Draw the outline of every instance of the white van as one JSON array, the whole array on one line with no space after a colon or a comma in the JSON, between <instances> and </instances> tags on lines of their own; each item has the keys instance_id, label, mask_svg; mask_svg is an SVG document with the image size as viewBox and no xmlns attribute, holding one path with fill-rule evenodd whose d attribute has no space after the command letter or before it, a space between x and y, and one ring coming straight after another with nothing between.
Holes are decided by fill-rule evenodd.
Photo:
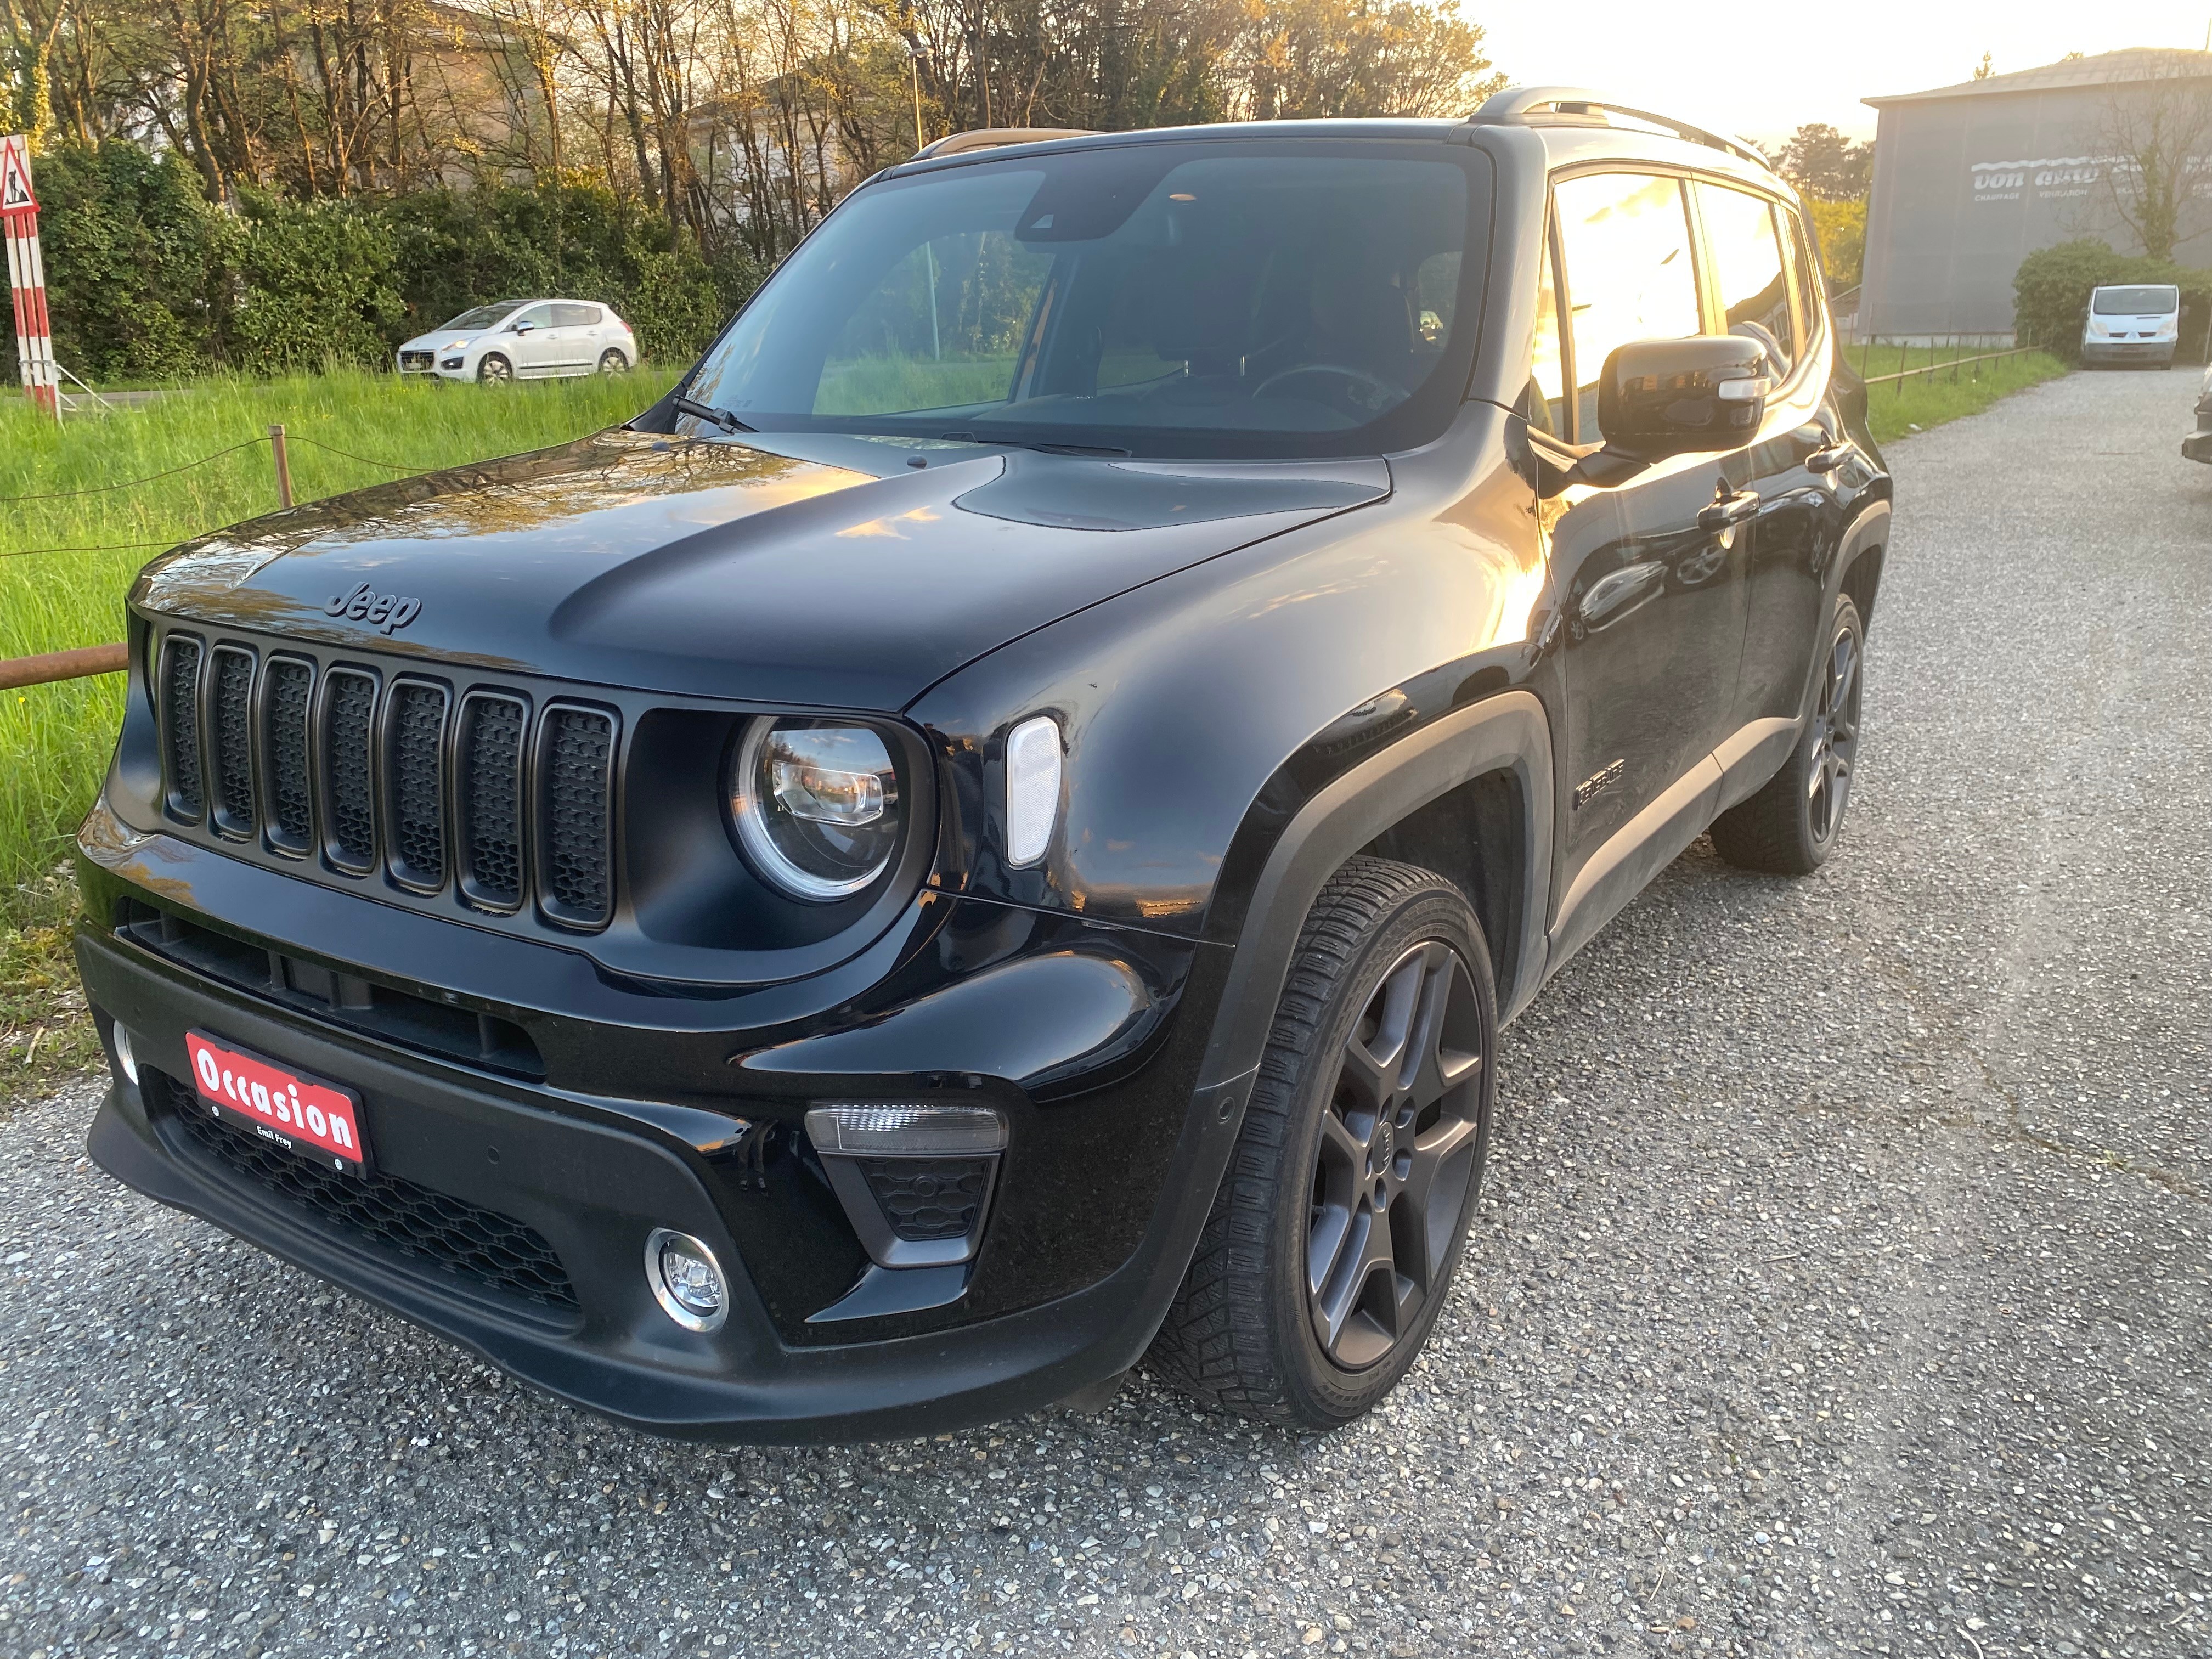
<instances>
[{"instance_id":1,"label":"white van","mask_svg":"<svg viewBox=\"0 0 2212 1659\"><path fill-rule=\"evenodd\" d=\"M2091 294L2081 343L2081 359L2084 363L2147 362L2162 368L2170 367L2175 355L2181 299L2177 287L2166 284L2098 286Z\"/></svg>"}]
</instances>

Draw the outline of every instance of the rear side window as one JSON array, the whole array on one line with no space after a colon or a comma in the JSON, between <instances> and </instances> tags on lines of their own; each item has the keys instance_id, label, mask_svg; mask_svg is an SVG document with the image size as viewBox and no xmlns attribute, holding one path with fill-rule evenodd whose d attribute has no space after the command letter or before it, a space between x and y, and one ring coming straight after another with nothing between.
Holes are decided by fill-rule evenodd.
<instances>
[{"instance_id":1,"label":"rear side window","mask_svg":"<svg viewBox=\"0 0 2212 1659\"><path fill-rule=\"evenodd\" d=\"M1536 327L1531 382L1523 399L1525 416L1540 429L1557 436L1566 436L1566 405L1558 295L1550 240L1547 234L1540 264Z\"/></svg>"},{"instance_id":2,"label":"rear side window","mask_svg":"<svg viewBox=\"0 0 2212 1659\"><path fill-rule=\"evenodd\" d=\"M1597 390L1606 358L1618 347L1639 339L1688 337L1702 332L1696 276L1681 182L1671 177L1605 173L1563 180L1554 190L1569 313L1571 359L1578 411L1577 441L1588 441L1597 434Z\"/></svg>"},{"instance_id":3,"label":"rear side window","mask_svg":"<svg viewBox=\"0 0 2212 1659\"><path fill-rule=\"evenodd\" d=\"M1824 283L1820 264L1800 215L1787 207L1776 207L1777 222L1784 232L1784 251L1792 268L1798 299L1798 331L1801 357L1815 348L1821 326L1821 298Z\"/></svg>"},{"instance_id":4,"label":"rear side window","mask_svg":"<svg viewBox=\"0 0 2212 1659\"><path fill-rule=\"evenodd\" d=\"M1798 346L1790 291L1773 208L1768 199L1701 180L1696 186L1713 268L1713 279L1726 332L1758 340L1767 349L1778 374L1787 374L1796 362Z\"/></svg>"},{"instance_id":5,"label":"rear side window","mask_svg":"<svg viewBox=\"0 0 2212 1659\"><path fill-rule=\"evenodd\" d=\"M554 325L560 327L595 327L601 320L600 309L595 306L572 304L556 304L552 307Z\"/></svg>"}]
</instances>

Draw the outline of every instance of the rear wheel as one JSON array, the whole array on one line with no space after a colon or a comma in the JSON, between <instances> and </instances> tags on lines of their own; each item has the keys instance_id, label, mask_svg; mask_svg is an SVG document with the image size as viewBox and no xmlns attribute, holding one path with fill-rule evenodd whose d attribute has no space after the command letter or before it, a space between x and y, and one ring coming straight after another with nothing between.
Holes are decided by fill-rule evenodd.
<instances>
[{"instance_id":1,"label":"rear wheel","mask_svg":"<svg viewBox=\"0 0 2212 1659\"><path fill-rule=\"evenodd\" d=\"M511 362L503 356L495 353L489 354L481 360L477 374L478 381L487 384L506 384L513 380L514 373Z\"/></svg>"},{"instance_id":2,"label":"rear wheel","mask_svg":"<svg viewBox=\"0 0 2212 1659\"><path fill-rule=\"evenodd\" d=\"M1836 600L1814 710L1790 760L1765 787L1717 819L1711 829L1715 846L1725 860L1741 867L1780 874L1808 874L1826 860L1841 833L1859 751L1864 634L1859 613L1849 596Z\"/></svg>"},{"instance_id":3,"label":"rear wheel","mask_svg":"<svg viewBox=\"0 0 2212 1659\"><path fill-rule=\"evenodd\" d=\"M602 353L598 361L597 371L599 374L611 376L626 374L631 366L624 354L619 349L609 348Z\"/></svg>"},{"instance_id":4,"label":"rear wheel","mask_svg":"<svg viewBox=\"0 0 2212 1659\"><path fill-rule=\"evenodd\" d=\"M1150 1353L1162 1376L1195 1396L1269 1421L1311 1429L1333 1429L1364 1413L1405 1375L1440 1313L1454 1277L1486 1158L1493 1093L1495 1001L1487 951L1477 921L1455 886L1417 866L1364 858L1351 860L1327 885L1309 914L1232 1158L1187 1278Z\"/></svg>"}]
</instances>

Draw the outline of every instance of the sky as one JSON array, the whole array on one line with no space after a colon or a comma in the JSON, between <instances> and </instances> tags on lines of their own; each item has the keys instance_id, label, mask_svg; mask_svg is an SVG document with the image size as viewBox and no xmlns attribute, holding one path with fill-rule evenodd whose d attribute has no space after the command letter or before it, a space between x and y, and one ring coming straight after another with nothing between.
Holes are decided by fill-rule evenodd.
<instances>
[{"instance_id":1,"label":"sky","mask_svg":"<svg viewBox=\"0 0 2212 1659\"><path fill-rule=\"evenodd\" d=\"M1761 140L1786 135L1801 123L1826 121L1856 137L1871 137L1876 116L1860 99L1951 84L1968 79L1987 51L1998 73L2038 67L2076 51L2089 54L2136 46L2204 47L2212 1L2127 0L2124 5L2052 4L2033 0L2002 6L1970 5L1945 0L1852 0L1849 4L1700 0L1575 0L1565 5L1522 0L1461 0L1462 15L1484 27L1490 58L1516 83L1577 85ZM1749 24L1741 46L1730 40L1737 23Z\"/></svg>"}]
</instances>

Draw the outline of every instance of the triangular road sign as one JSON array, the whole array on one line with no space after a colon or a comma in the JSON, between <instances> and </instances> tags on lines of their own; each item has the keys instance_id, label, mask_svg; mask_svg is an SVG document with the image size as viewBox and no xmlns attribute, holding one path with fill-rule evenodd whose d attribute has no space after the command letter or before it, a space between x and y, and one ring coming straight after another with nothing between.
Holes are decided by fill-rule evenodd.
<instances>
[{"instance_id":1,"label":"triangular road sign","mask_svg":"<svg viewBox=\"0 0 2212 1659\"><path fill-rule=\"evenodd\" d=\"M0 136L0 215L36 211L38 204L33 192L25 138L19 135Z\"/></svg>"}]
</instances>

